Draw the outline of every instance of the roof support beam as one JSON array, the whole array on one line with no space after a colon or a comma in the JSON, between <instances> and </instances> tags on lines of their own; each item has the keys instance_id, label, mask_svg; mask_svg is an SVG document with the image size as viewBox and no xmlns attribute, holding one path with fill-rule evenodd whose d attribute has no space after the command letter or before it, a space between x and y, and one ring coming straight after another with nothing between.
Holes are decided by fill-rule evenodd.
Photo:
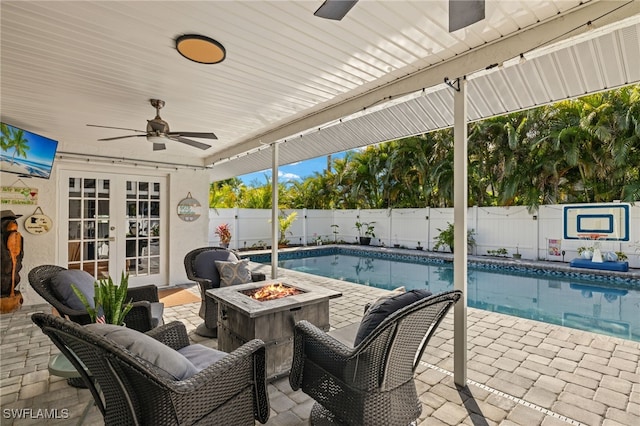
<instances>
[{"instance_id":1,"label":"roof support beam","mask_svg":"<svg viewBox=\"0 0 640 426\"><path fill-rule=\"evenodd\" d=\"M467 239L468 170L467 111L467 80L462 77L455 80L457 83L454 94L454 248L454 289L462 291L462 297L454 307L454 382L460 386L466 386L467 370L467 259L468 252Z\"/></svg>"},{"instance_id":2,"label":"roof support beam","mask_svg":"<svg viewBox=\"0 0 640 426\"><path fill-rule=\"evenodd\" d=\"M365 93L327 106L318 106L315 111L298 116L271 130L241 142L232 147L213 154L205 160L205 164L212 164L218 161L227 159L257 148L339 119L360 111L385 99L442 84L445 76L458 75L470 75L492 64L503 62L540 47L579 35L589 30L587 23L592 22L599 26L607 25L640 13L640 1L623 2L603 0L591 2L532 27L474 49L443 62L424 69Z\"/></svg>"}]
</instances>

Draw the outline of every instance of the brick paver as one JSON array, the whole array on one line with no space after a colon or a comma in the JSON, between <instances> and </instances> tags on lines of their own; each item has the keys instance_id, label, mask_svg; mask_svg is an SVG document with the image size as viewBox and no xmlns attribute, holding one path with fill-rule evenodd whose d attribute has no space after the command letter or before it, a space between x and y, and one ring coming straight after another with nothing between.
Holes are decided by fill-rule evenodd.
<instances>
[{"instance_id":1,"label":"brick paver","mask_svg":"<svg viewBox=\"0 0 640 426\"><path fill-rule=\"evenodd\" d=\"M539 425L546 426L567 425L562 415L585 425L640 425L640 343L608 337L524 319L468 308L468 377L472 382L462 389L453 384L453 321L450 313L432 339L417 370L416 386L423 409L418 425ZM49 306L25 306L18 312L0 317L0 402L3 413L25 409L67 409L68 418L56 420L2 418L2 425L75 424L92 396L87 390L72 388L62 378L50 376L46 367L50 357L58 351L30 320L30 314L37 311L50 312ZM342 292L344 296L329 302L332 327L358 322L362 318L364 304L386 293L382 290L290 271L281 271L282 280L307 280ZM269 384L271 415L267 425L309 425L308 417L314 401L301 391L293 392L288 383L288 377ZM216 348L218 340L203 338L192 333L201 321L198 316L199 302L166 309L165 321L180 320L185 324L193 341ZM85 424L103 425L100 413L93 407ZM252 266L269 274L269 266L255 264ZM195 285L184 285L198 295ZM428 365L435 365L445 370L433 369Z\"/></svg>"}]
</instances>

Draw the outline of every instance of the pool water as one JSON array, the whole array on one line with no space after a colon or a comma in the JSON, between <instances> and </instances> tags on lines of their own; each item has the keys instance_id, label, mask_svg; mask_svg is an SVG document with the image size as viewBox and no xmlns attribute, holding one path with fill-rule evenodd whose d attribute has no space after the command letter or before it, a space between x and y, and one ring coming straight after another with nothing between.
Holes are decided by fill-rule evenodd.
<instances>
[{"instance_id":1,"label":"pool water","mask_svg":"<svg viewBox=\"0 0 640 426\"><path fill-rule=\"evenodd\" d=\"M617 288L610 283L591 280L581 280L566 276L536 275L511 274L506 271L472 269L468 268L468 306L485 310L531 319L636 341L640 341L640 291L626 288ZM453 289L453 268L451 263L416 263L338 253L320 256L279 259L279 267L390 290L402 286L408 290L422 288L436 293Z\"/></svg>"}]
</instances>

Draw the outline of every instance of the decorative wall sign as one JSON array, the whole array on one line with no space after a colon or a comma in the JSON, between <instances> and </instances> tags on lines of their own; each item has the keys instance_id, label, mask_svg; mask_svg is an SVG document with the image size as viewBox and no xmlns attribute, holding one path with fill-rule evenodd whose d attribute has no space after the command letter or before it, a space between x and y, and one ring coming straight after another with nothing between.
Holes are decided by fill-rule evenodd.
<instances>
[{"instance_id":1,"label":"decorative wall sign","mask_svg":"<svg viewBox=\"0 0 640 426\"><path fill-rule=\"evenodd\" d=\"M38 189L28 187L22 180L18 179L14 184L7 186L1 186L1 204L9 204L30 205L37 204L38 196ZM24 186L15 186L19 182Z\"/></svg>"},{"instance_id":2,"label":"decorative wall sign","mask_svg":"<svg viewBox=\"0 0 640 426\"><path fill-rule=\"evenodd\" d=\"M184 221L190 222L196 220L200 217L202 209L201 205L196 199L192 197L191 193L189 192L186 198L182 199L177 206L177 213L180 218Z\"/></svg>"},{"instance_id":3,"label":"decorative wall sign","mask_svg":"<svg viewBox=\"0 0 640 426\"><path fill-rule=\"evenodd\" d=\"M52 227L52 221L49 217L45 215L40 207L38 207L32 216L26 218L24 225L26 231L32 234L42 234L46 233L50 231Z\"/></svg>"}]
</instances>

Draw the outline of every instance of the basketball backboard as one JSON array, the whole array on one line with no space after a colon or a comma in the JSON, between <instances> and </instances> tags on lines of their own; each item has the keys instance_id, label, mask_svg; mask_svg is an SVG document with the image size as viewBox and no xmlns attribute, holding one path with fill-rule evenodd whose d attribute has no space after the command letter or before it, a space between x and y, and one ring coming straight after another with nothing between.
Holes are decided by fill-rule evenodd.
<instances>
[{"instance_id":1,"label":"basketball backboard","mask_svg":"<svg viewBox=\"0 0 640 426\"><path fill-rule=\"evenodd\" d=\"M629 204L623 203L606 203L602 204L572 205L567 205L563 207L563 217L564 239L572 240L583 239L614 241L629 241Z\"/></svg>"}]
</instances>

